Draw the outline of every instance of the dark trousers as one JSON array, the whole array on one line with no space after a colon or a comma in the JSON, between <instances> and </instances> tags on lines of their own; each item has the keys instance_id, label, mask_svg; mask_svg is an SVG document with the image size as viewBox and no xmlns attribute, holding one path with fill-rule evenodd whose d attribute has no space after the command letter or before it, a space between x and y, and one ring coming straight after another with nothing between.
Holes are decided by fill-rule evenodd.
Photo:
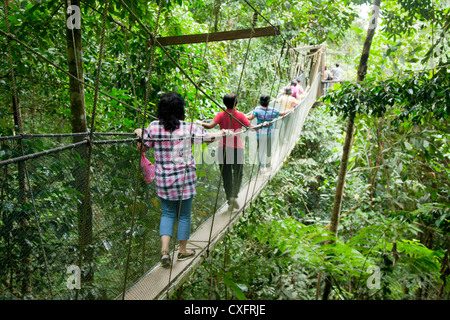
<instances>
[{"instance_id":1,"label":"dark trousers","mask_svg":"<svg viewBox=\"0 0 450 320\"><path fill-rule=\"evenodd\" d=\"M260 169L265 168L270 168L271 166L271 160L272 138L270 133L268 134L260 134L258 137L258 153L260 165Z\"/></svg>"},{"instance_id":2,"label":"dark trousers","mask_svg":"<svg viewBox=\"0 0 450 320\"><path fill-rule=\"evenodd\" d=\"M238 148L222 147L224 148L219 148L219 156L218 154L219 165L222 175L223 184L225 191L227 201L231 198L237 198L240 188L242 181L243 174L244 154L244 149Z\"/></svg>"}]
</instances>

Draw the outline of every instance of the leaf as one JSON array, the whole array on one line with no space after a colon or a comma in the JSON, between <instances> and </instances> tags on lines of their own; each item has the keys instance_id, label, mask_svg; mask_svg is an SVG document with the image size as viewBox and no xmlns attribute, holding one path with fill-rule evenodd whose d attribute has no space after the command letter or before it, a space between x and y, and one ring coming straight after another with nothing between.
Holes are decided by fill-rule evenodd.
<instances>
[{"instance_id":1,"label":"leaf","mask_svg":"<svg viewBox=\"0 0 450 320\"><path fill-rule=\"evenodd\" d=\"M407 150L412 150L412 147L410 143L406 141L404 143Z\"/></svg>"},{"instance_id":2,"label":"leaf","mask_svg":"<svg viewBox=\"0 0 450 320\"><path fill-rule=\"evenodd\" d=\"M245 295L241 289L242 284L238 285L231 279L231 273L229 272L227 272L224 277L224 282L227 286L228 287L232 289L236 296L239 300L247 300L246 296ZM247 287L245 286L244 286L245 288Z\"/></svg>"}]
</instances>

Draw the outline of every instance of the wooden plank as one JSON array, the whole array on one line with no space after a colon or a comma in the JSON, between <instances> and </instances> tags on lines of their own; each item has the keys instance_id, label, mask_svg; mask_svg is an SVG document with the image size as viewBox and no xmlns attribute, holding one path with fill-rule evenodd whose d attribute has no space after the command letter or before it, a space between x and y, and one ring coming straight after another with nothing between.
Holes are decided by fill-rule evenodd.
<instances>
[{"instance_id":1,"label":"wooden plank","mask_svg":"<svg viewBox=\"0 0 450 320\"><path fill-rule=\"evenodd\" d=\"M180 45L185 44L200 43L218 41L224 41L259 37L272 36L281 34L280 27L269 27L250 29L246 29L229 31L210 33L187 35L165 37L161 37L157 38L157 45L161 46Z\"/></svg>"},{"instance_id":2,"label":"wooden plank","mask_svg":"<svg viewBox=\"0 0 450 320\"><path fill-rule=\"evenodd\" d=\"M175 261L171 269L165 269L159 263L151 270L128 289L125 295L125 300L143 300L166 299L184 282L205 259L208 246L210 242L209 250L213 248L222 240L226 233L240 218L250 202L254 201L267 184L274 174L279 171L284 164L287 158L295 146L309 111L316 99L317 88L319 84L319 78L317 78L310 90L310 92L305 100L312 94L313 99L306 101L296 108L293 120L296 124L289 138L291 141L287 140L282 143L277 151L272 154L273 159L273 169L269 175L263 174L254 176L250 181L241 188L237 200L240 206L240 210L234 210L231 214L227 209L228 205L224 204L215 214L214 223L211 217L200 226L192 235L188 243L188 247L196 250L197 252L194 258L183 261ZM174 258L178 254L176 249L171 254ZM211 233L211 243L209 237Z\"/></svg>"},{"instance_id":3,"label":"wooden plank","mask_svg":"<svg viewBox=\"0 0 450 320\"><path fill-rule=\"evenodd\" d=\"M183 261L174 261L172 268L165 269L159 263L150 271L127 291L125 296L125 300L158 300L165 299L178 288L197 267L202 263L205 258L208 247L210 231L212 236L209 248L211 250L221 241L229 227L235 224L243 214L243 209L246 209L247 203L255 199L269 181L269 176L265 175L261 175L254 178L242 188L237 199L240 206L240 210L234 210L231 214L227 209L229 205L225 204L216 212L213 222L211 217L193 234L188 242L188 248L197 250L194 258ZM171 253L171 258L175 257L179 251L175 250ZM251 195L246 194L250 191Z\"/></svg>"}]
</instances>

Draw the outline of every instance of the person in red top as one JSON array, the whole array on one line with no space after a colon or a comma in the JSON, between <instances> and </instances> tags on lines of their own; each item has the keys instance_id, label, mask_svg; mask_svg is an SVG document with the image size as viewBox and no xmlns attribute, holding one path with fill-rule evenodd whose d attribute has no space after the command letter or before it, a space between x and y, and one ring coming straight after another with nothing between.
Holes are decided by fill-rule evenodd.
<instances>
[{"instance_id":1,"label":"person in red top","mask_svg":"<svg viewBox=\"0 0 450 320\"><path fill-rule=\"evenodd\" d=\"M230 130L233 134L222 138L219 143L219 152L218 156L219 166L222 174L222 178L226 196L230 210L240 208L235 198L237 198L242 181L243 174L244 154L244 145L240 134L235 134L242 131L242 127L252 127L251 123L243 113L236 110L235 108L238 102L236 95L232 93L228 93L223 97L223 102L227 109L218 113L213 120L208 123L199 122L205 129L211 129L218 125L222 129Z\"/></svg>"}]
</instances>

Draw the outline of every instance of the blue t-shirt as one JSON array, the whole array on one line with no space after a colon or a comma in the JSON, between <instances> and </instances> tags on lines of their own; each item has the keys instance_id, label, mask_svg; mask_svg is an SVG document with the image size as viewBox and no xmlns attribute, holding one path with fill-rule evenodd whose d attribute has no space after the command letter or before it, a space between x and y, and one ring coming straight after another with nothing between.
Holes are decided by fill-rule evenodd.
<instances>
[{"instance_id":1,"label":"blue t-shirt","mask_svg":"<svg viewBox=\"0 0 450 320\"><path fill-rule=\"evenodd\" d=\"M278 110L271 107L265 108L261 107L263 106L258 106L253 110L253 114L254 114L257 120L258 125L264 122L269 122L278 117L279 116L279 112ZM271 125L267 127L263 127L259 130L257 132L258 136L260 134L271 134L273 130L273 124L271 124Z\"/></svg>"}]
</instances>

